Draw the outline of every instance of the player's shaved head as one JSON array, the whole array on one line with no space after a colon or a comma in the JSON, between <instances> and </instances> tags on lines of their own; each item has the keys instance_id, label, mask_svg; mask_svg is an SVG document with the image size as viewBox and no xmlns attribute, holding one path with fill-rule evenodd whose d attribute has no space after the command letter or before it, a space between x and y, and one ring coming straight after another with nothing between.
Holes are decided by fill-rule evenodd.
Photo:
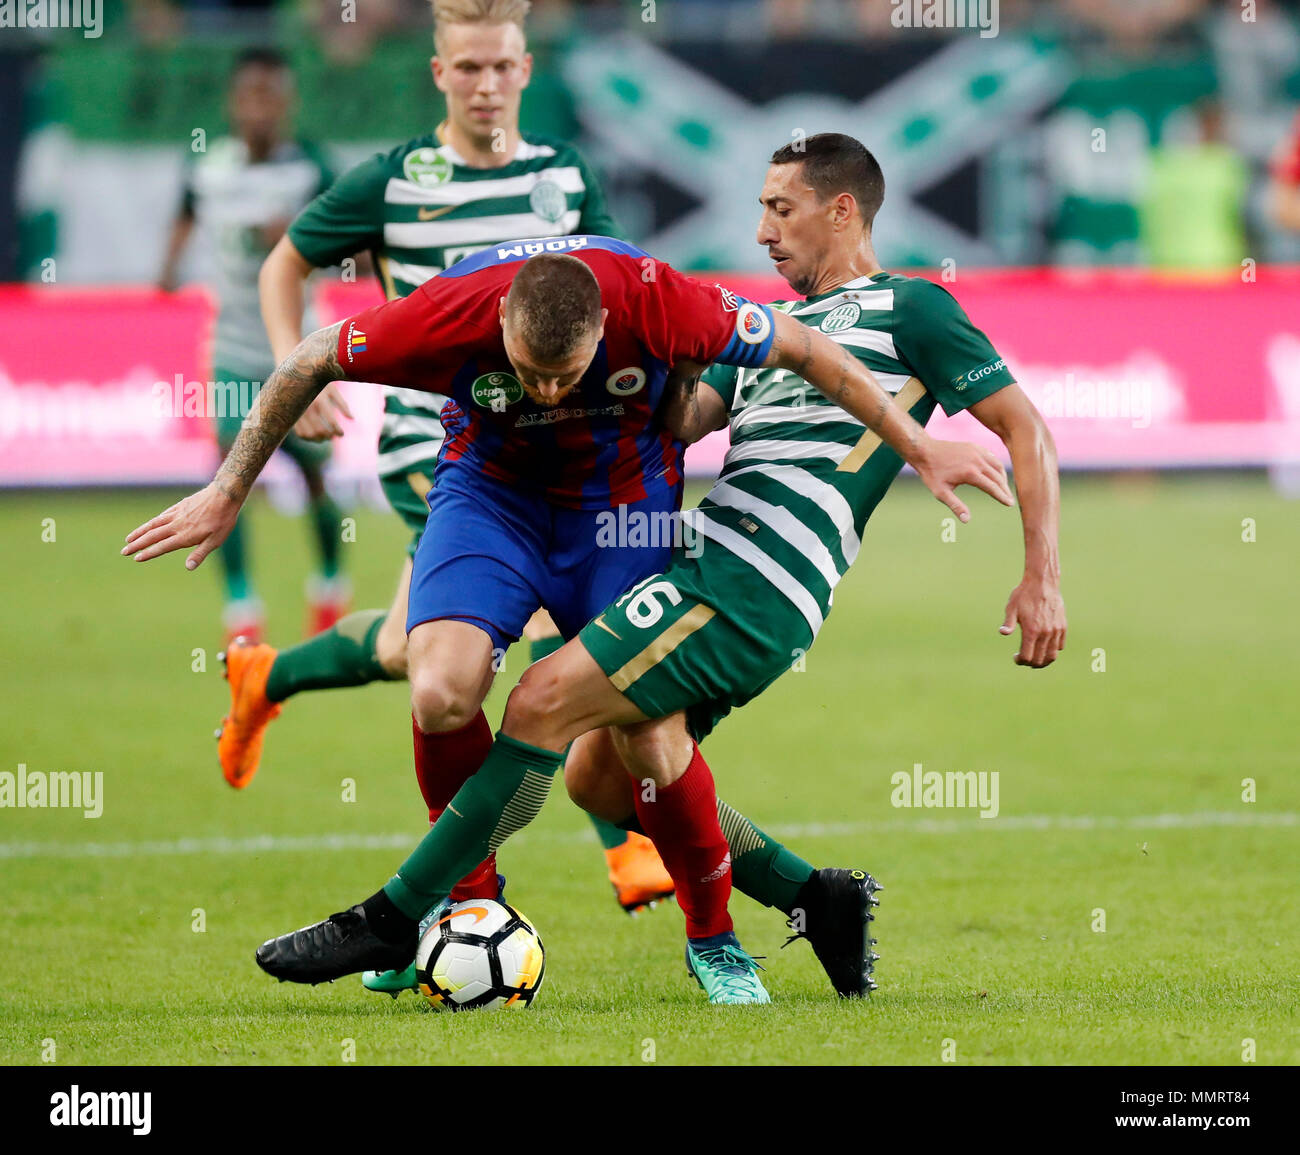
<instances>
[{"instance_id":1,"label":"player's shaved head","mask_svg":"<svg viewBox=\"0 0 1300 1155\"><path fill-rule=\"evenodd\" d=\"M872 225L884 199L884 178L877 160L858 140L842 134L824 133L797 140L774 151L758 200L763 209L755 240L767 249L776 271L802 296L815 295L880 268L871 243Z\"/></svg>"},{"instance_id":2,"label":"player's shaved head","mask_svg":"<svg viewBox=\"0 0 1300 1155\"><path fill-rule=\"evenodd\" d=\"M586 263L572 256L561 254L539 254L526 261L514 278L506 298L505 315L513 335L526 346L531 359L540 365L556 365L569 359L600 332L602 320L600 289L595 276Z\"/></svg>"},{"instance_id":3,"label":"player's shaved head","mask_svg":"<svg viewBox=\"0 0 1300 1155\"><path fill-rule=\"evenodd\" d=\"M835 133L821 133L788 144L774 151L770 163L774 165L801 164L804 181L815 191L822 202L846 193L853 196L866 227L870 229L884 199L885 183L882 170L874 155L859 141L847 135Z\"/></svg>"}]
</instances>

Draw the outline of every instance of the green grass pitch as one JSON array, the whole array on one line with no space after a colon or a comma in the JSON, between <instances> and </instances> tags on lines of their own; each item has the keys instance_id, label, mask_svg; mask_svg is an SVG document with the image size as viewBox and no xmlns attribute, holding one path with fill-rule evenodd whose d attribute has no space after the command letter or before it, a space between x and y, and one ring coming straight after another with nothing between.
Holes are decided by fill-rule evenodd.
<instances>
[{"instance_id":1,"label":"green grass pitch","mask_svg":"<svg viewBox=\"0 0 1300 1155\"><path fill-rule=\"evenodd\" d=\"M914 483L901 483L876 515L818 646L757 703L727 721L705 747L722 795L816 864L864 866L883 880L877 995L867 1003L838 1003L804 942L782 951L783 918L736 894L732 906L743 943L766 960L770 1008L710 1008L684 972L682 914L672 905L631 920L616 908L591 828L558 786L540 818L500 854L512 901L538 923L548 950L547 981L534 1009L525 1013L437 1015L411 994L394 1001L365 993L356 978L313 989L273 983L252 962L258 942L359 900L386 880L424 825L410 760L406 687L392 684L299 697L272 726L260 776L240 794L221 781L211 734L228 701L220 672L216 565L186 575L177 557L139 567L115 556L124 532L161 508L163 494L27 493L0 500L6 567L0 770L103 772L103 816L66 810L0 809L0 863L7 919L0 941L0 1062L33 1065L52 1055L59 1064L475 1063L1236 1064L1300 1063L1300 903L1300 783L1295 773L1299 638L1300 519L1260 478L1066 480L1062 552L1071 637L1061 660L1047 673L1016 668L997 628L1021 562L1018 516L973 496L974 521L943 541L943 510ZM257 499L252 510L254 563L277 643L297 639L309 533ZM918 763L928 770L998 772L1000 813L891 807L891 776ZM361 606L387 604L404 540L395 518L361 511L347 556ZM516 648L488 706L494 722L525 658Z\"/></svg>"}]
</instances>

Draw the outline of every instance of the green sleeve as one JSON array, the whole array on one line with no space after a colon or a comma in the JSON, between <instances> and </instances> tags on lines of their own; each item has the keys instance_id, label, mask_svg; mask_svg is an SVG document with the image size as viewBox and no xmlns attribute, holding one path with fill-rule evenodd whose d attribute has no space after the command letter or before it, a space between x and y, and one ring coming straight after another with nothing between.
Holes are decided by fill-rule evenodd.
<instances>
[{"instance_id":1,"label":"green sleeve","mask_svg":"<svg viewBox=\"0 0 1300 1155\"><path fill-rule=\"evenodd\" d=\"M740 367L715 362L702 374L700 381L714 390L722 399L729 412L734 404L737 383L741 372Z\"/></svg>"},{"instance_id":2,"label":"green sleeve","mask_svg":"<svg viewBox=\"0 0 1300 1155\"><path fill-rule=\"evenodd\" d=\"M381 247L383 238L384 194L389 175L386 155L379 154L348 171L308 204L289 226L288 237L308 262L317 267L329 267L358 252Z\"/></svg>"},{"instance_id":3,"label":"green sleeve","mask_svg":"<svg viewBox=\"0 0 1300 1155\"><path fill-rule=\"evenodd\" d=\"M582 173L584 185L586 190L577 232L583 234L610 236L619 239L624 239L617 223L608 211L602 186L594 172L581 155L575 152L576 163Z\"/></svg>"},{"instance_id":4,"label":"green sleeve","mask_svg":"<svg viewBox=\"0 0 1300 1155\"><path fill-rule=\"evenodd\" d=\"M950 416L965 409L1014 382L1014 377L985 334L971 322L959 303L943 287L918 278L895 290L894 308L895 318L894 344L898 356Z\"/></svg>"}]
</instances>

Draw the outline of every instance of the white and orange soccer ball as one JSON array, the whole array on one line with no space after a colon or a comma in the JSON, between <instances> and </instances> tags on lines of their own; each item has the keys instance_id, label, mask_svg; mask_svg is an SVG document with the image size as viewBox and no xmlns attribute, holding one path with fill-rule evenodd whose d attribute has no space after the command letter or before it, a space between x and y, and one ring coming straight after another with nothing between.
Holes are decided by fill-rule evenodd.
<instances>
[{"instance_id":1,"label":"white and orange soccer ball","mask_svg":"<svg viewBox=\"0 0 1300 1155\"><path fill-rule=\"evenodd\" d=\"M545 950L536 929L523 915L505 903L491 900L470 900L451 905L423 935L416 954L416 983L428 1002L437 1010L521 1008L531 1005L544 980Z\"/></svg>"}]
</instances>

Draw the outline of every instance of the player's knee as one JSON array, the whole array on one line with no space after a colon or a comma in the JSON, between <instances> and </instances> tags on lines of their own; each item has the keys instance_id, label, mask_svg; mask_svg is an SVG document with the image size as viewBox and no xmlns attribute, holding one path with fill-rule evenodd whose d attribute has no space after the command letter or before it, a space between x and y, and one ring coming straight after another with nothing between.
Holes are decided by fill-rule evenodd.
<instances>
[{"instance_id":1,"label":"player's knee","mask_svg":"<svg viewBox=\"0 0 1300 1155\"><path fill-rule=\"evenodd\" d=\"M502 729L508 736L549 749L561 749L588 727L577 723L581 711L561 662L552 657L527 669L508 699Z\"/></svg>"},{"instance_id":2,"label":"player's knee","mask_svg":"<svg viewBox=\"0 0 1300 1155\"><path fill-rule=\"evenodd\" d=\"M582 809L589 812L599 812L603 794L601 787L601 775L587 759L570 758L566 763L564 771L564 781L567 792L571 800Z\"/></svg>"},{"instance_id":3,"label":"player's knee","mask_svg":"<svg viewBox=\"0 0 1300 1155\"><path fill-rule=\"evenodd\" d=\"M539 663L528 668L509 696L502 727L511 737L541 745L544 737L561 715L564 699L562 680L549 669L546 663Z\"/></svg>"},{"instance_id":4,"label":"player's knee","mask_svg":"<svg viewBox=\"0 0 1300 1155\"><path fill-rule=\"evenodd\" d=\"M476 716L481 704L476 695L448 679L442 671L431 671L411 676L411 703L413 715L419 728L426 733L444 733L463 728Z\"/></svg>"}]
</instances>

